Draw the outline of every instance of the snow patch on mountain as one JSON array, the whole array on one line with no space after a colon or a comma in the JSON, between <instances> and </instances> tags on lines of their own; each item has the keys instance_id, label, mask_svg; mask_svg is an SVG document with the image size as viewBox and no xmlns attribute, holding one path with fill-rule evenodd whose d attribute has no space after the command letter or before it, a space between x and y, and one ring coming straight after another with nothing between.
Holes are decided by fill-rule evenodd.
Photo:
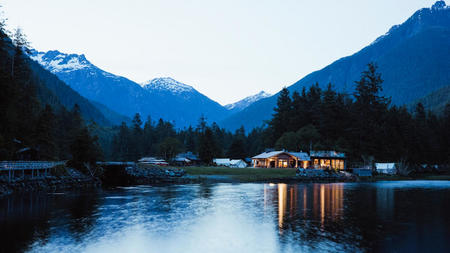
<instances>
[{"instance_id":1,"label":"snow patch on mountain","mask_svg":"<svg viewBox=\"0 0 450 253\"><path fill-rule=\"evenodd\" d=\"M36 61L45 68L53 73L64 72L69 72L87 68L92 67L92 64L88 61L86 59L84 55L70 54L65 54L58 51L39 52L35 50L31 50L30 58Z\"/></svg>"},{"instance_id":2,"label":"snow patch on mountain","mask_svg":"<svg viewBox=\"0 0 450 253\"><path fill-rule=\"evenodd\" d=\"M240 111L246 108L252 104L264 98L266 98L272 96L271 94L264 92L266 91L262 91L252 96L249 96L237 102L230 104L224 106L226 109L236 111Z\"/></svg>"},{"instance_id":3,"label":"snow patch on mountain","mask_svg":"<svg viewBox=\"0 0 450 253\"><path fill-rule=\"evenodd\" d=\"M145 89L150 90L158 90L169 91L175 93L179 93L192 92L196 90L193 87L177 81L172 78L168 77L162 77L160 78L155 78L141 84Z\"/></svg>"},{"instance_id":4,"label":"snow patch on mountain","mask_svg":"<svg viewBox=\"0 0 450 253\"><path fill-rule=\"evenodd\" d=\"M110 73L104 71L95 66L90 62L86 58L84 54L80 55L76 54L70 54L62 53L56 50L45 52L40 52L34 49L32 49L29 55L30 58L37 62L46 69L55 74L68 74L80 70L87 70L89 74L93 76L98 75L102 75L108 78L118 80L120 77Z\"/></svg>"}]
</instances>

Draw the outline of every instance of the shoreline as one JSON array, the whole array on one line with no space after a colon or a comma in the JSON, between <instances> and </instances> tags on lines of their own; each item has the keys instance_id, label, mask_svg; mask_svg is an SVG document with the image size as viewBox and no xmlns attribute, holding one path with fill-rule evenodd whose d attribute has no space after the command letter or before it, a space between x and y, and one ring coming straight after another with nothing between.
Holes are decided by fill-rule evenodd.
<instances>
[{"instance_id":1,"label":"shoreline","mask_svg":"<svg viewBox=\"0 0 450 253\"><path fill-rule=\"evenodd\" d=\"M155 185L164 184L185 184L208 183L285 183L287 184L304 183L373 183L383 181L450 181L450 175L445 174L443 175L430 175L411 177L393 175L395 176L378 176L380 175L365 178L363 177L355 178L355 180L346 180L334 178L328 178L322 179L314 178L290 177L274 177L258 178L242 177L242 175L221 175L200 174L196 175L187 175L183 177L166 180L162 180Z\"/></svg>"},{"instance_id":2,"label":"shoreline","mask_svg":"<svg viewBox=\"0 0 450 253\"><path fill-rule=\"evenodd\" d=\"M60 177L50 176L45 178L41 178L17 180L12 182L0 182L0 197L6 196L10 194L32 192L46 192L50 193L60 191L73 191L77 190L106 188L120 186L125 186L148 185L152 186L171 185L203 184L226 183L238 184L243 183L283 183L287 184L308 183L374 183L382 181L414 181L418 180L433 181L450 181L450 174L427 174L407 176L402 176L394 175L390 176L386 175L377 175L365 178L363 177L341 178L334 177L322 178L295 176L286 176L266 175L256 174L252 175L222 174L187 174L179 177L147 177L143 176L133 177L133 181L128 181L115 185L110 185L104 184L100 178L85 177L67 177L69 176Z\"/></svg>"}]
</instances>

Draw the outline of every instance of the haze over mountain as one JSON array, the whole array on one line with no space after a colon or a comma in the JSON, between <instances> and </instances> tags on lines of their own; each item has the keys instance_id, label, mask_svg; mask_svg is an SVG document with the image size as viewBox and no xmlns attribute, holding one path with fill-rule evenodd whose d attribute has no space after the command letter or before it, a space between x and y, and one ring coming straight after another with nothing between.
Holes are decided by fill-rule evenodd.
<instances>
[{"instance_id":1,"label":"haze over mountain","mask_svg":"<svg viewBox=\"0 0 450 253\"><path fill-rule=\"evenodd\" d=\"M373 62L377 64L384 80L383 87L383 94L392 98L393 104L401 105L410 103L450 83L450 8L446 6L444 1L438 1L430 8L424 8L418 11L402 24L393 26L386 34L376 39L373 43L354 54L340 59L320 70L310 74L288 87L290 92L301 91L303 87L307 88L317 82L322 89L331 82L339 92L352 93L355 86L354 81L358 80L361 73L369 62ZM222 121L220 125L230 129L235 129L243 125L248 129L258 126L271 117L277 99L277 95L261 100Z\"/></svg>"},{"instance_id":2,"label":"haze over mountain","mask_svg":"<svg viewBox=\"0 0 450 253\"><path fill-rule=\"evenodd\" d=\"M56 51L40 52L33 50L30 57L35 60L48 70L53 73L75 90L90 100L94 101L98 108L104 110L98 103L105 106L115 112L128 117L132 117L136 113L140 113L143 118L150 116L154 121L160 118L173 122L178 127L184 127L190 125L196 125L199 118L203 115L209 122L221 120L230 113L228 110L199 92L191 86L182 83L168 77L164 78L155 78L143 84L142 86L126 78L109 73L97 67L87 60L84 55L71 54L67 54ZM116 119L121 117L119 115L115 115Z\"/></svg>"}]
</instances>

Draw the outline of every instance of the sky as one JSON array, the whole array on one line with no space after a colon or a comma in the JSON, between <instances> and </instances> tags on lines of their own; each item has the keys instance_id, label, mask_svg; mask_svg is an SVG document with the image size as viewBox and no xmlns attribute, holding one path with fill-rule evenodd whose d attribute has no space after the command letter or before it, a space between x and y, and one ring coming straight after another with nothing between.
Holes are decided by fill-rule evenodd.
<instances>
[{"instance_id":1,"label":"sky","mask_svg":"<svg viewBox=\"0 0 450 253\"><path fill-rule=\"evenodd\" d=\"M4 0L0 0L0 4L8 21L9 28L21 27L34 48L40 51L57 50L67 53L85 54L86 58L99 68L117 75L121 75L139 83L157 77L170 77L192 86L202 93L224 105L257 93L262 90L274 94L284 86L288 86L310 73L326 66L339 58L353 54L387 32L391 26L402 23L418 9L431 6L436 0L317 0L221 0Z\"/></svg>"}]
</instances>

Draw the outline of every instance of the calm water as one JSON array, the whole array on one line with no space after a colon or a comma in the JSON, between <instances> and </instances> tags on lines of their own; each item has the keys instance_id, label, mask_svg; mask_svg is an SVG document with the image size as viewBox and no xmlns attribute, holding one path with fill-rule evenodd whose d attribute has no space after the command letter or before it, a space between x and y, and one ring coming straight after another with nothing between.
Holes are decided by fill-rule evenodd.
<instances>
[{"instance_id":1,"label":"calm water","mask_svg":"<svg viewBox=\"0 0 450 253\"><path fill-rule=\"evenodd\" d=\"M317 184L225 184L154 187L145 186L122 188L91 193L42 194L16 195L0 199L1 252L25 251L36 252L231 252L364 252L368 251L409 252L450 252L450 182L436 181L415 181L411 182L400 182Z\"/></svg>"}]
</instances>

